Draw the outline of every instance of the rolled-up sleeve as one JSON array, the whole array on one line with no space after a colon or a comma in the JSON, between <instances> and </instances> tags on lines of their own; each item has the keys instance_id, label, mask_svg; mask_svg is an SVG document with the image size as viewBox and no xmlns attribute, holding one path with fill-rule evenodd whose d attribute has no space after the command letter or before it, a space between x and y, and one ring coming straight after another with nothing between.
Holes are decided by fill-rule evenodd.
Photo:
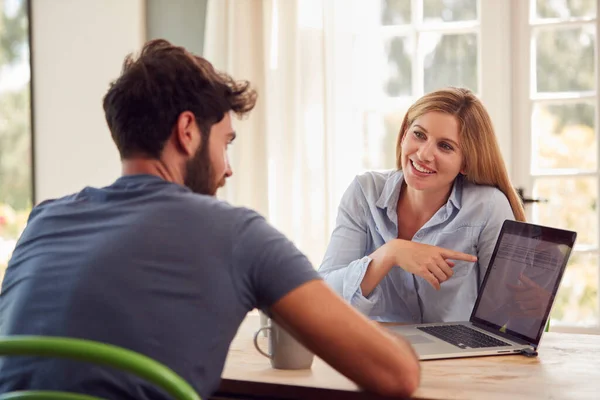
<instances>
[{"instance_id":1,"label":"rolled-up sleeve","mask_svg":"<svg viewBox=\"0 0 600 400\"><path fill-rule=\"evenodd\" d=\"M340 203L335 227L325 255L319 271L324 280L339 294L357 309L367 315L379 300L381 290L378 286L368 297L363 296L360 286L371 260L366 254L368 238L368 231L366 217L366 199L356 178L345 192Z\"/></svg>"}]
</instances>

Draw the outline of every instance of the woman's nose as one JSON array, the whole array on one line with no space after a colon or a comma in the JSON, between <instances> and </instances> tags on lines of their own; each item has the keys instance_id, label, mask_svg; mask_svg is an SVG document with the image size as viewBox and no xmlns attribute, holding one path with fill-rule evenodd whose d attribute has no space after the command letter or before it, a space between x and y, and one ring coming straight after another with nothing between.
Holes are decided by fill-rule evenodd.
<instances>
[{"instance_id":1,"label":"woman's nose","mask_svg":"<svg viewBox=\"0 0 600 400\"><path fill-rule=\"evenodd\" d=\"M433 160L434 150L433 145L430 143L424 143L419 149L417 153L418 157L423 161L431 161Z\"/></svg>"}]
</instances>

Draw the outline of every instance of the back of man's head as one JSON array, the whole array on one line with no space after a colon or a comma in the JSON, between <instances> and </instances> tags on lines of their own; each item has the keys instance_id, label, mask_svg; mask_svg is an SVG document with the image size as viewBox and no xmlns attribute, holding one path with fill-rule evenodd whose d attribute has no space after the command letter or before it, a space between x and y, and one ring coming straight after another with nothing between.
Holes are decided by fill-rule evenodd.
<instances>
[{"instance_id":1,"label":"back of man's head","mask_svg":"<svg viewBox=\"0 0 600 400\"><path fill-rule=\"evenodd\" d=\"M234 81L229 75L216 71L208 61L162 39L156 39L146 43L137 59L131 54L125 58L120 77L112 83L103 100L103 106L107 123L122 160L134 157L160 158L162 150L180 114L185 111L192 112L204 137L208 136L212 125L221 121L227 112L232 111L241 116L253 109L256 101L256 94L247 81Z\"/></svg>"}]
</instances>

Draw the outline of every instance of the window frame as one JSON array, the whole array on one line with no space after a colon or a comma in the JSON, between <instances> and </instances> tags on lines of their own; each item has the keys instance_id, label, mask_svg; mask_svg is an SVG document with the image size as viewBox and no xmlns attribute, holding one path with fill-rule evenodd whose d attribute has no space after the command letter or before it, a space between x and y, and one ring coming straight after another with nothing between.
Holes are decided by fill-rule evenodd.
<instances>
[{"instance_id":1,"label":"window frame","mask_svg":"<svg viewBox=\"0 0 600 400\"><path fill-rule=\"evenodd\" d=\"M511 178L515 186L523 188L527 194L532 193L536 180L551 177L577 177L594 176L600 182L600 143L597 139L597 167L595 171L576 170L568 171L532 171L532 115L535 104L567 103L580 100L594 100L596 107L596 121L594 129L597 138L599 133L600 111L600 99L598 89L600 78L598 63L600 28L598 24L598 18L590 19L579 18L566 21L541 21L532 17L535 11L535 0L510 0L511 14L511 23L508 30L511 34L512 61L510 67L512 73L510 80L505 82L511 89L512 134L511 157L512 161ZM590 23L594 21L596 26L595 65L596 90L592 92L537 94L532 69L536 66L534 33L541 28L552 27L582 26ZM552 325L552 332L600 334L600 320L597 326L583 327L567 325ZM575 245L574 254L592 253L600 256L600 236L595 247ZM527 220L532 220L533 211L530 207L526 207ZM597 292L596 299L600 311L600 294ZM597 0L597 13L600 12L600 0ZM600 199L600 183L596 195ZM600 227L600 211L596 222ZM600 290L600 272L597 285ZM600 271L600 263L595 267Z\"/></svg>"}]
</instances>

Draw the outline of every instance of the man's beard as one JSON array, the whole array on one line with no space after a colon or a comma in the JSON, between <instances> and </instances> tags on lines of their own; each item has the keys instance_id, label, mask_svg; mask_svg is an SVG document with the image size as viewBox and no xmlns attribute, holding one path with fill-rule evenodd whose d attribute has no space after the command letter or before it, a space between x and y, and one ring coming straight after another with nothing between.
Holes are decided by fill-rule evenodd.
<instances>
[{"instance_id":1,"label":"man's beard","mask_svg":"<svg viewBox=\"0 0 600 400\"><path fill-rule=\"evenodd\" d=\"M215 174L210 161L208 141L205 142L197 151L192 159L186 162L186 177L185 175L184 185L194 192L200 194L215 196L217 190L220 185L217 181Z\"/></svg>"}]
</instances>

